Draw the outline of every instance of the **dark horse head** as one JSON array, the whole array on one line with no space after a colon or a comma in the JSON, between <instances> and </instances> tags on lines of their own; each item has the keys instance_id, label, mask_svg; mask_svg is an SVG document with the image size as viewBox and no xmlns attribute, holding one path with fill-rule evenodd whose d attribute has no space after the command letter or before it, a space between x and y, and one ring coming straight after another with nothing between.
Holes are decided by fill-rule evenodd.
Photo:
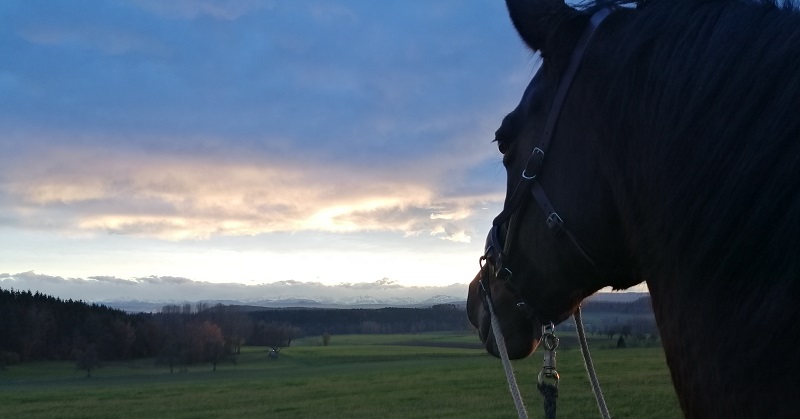
<instances>
[{"instance_id":1,"label":"dark horse head","mask_svg":"<svg viewBox=\"0 0 800 419\"><path fill-rule=\"evenodd\" d=\"M487 247L502 252L503 268L489 255L487 264L470 285L468 299L469 317L489 351L497 356L487 308L481 293L480 279L487 278L511 359L527 356L536 348L542 325L561 322L569 316L583 299L603 287L627 288L642 280L623 269L631 264L626 258L619 214L614 211L610 187L605 181L604 168L593 161L593 154L583 142L591 139L583 138L588 115L583 115L579 124L560 122L556 136L546 153L546 172L537 176L550 200L560 205L558 215L569 222L570 231L579 232L580 237L552 230L546 221L549 216L531 200L527 184L519 182L529 165L530 158L543 141L561 78L570 61L570 56L589 22L591 14L579 12L558 1L552 3L508 1L512 20L526 43L545 57L539 70L524 93L520 105L505 117L494 136L508 174L505 207L487 241ZM565 101L563 113L572 113L577 100ZM587 248L576 241L608 243L596 248ZM594 263L595 259L616 265L602 270ZM549 16L554 20L537 20L536 12ZM548 33L558 30L558 37ZM499 238L492 243L492 234Z\"/></svg>"},{"instance_id":2,"label":"dark horse head","mask_svg":"<svg viewBox=\"0 0 800 419\"><path fill-rule=\"evenodd\" d=\"M799 359L792 343L800 339L800 178L800 18L790 3L777 4L769 0L644 0L634 8L604 2L576 9L559 0L507 0L511 20L525 43L542 56L542 64L515 109L504 118L495 138L507 172L506 199L503 212L496 218L487 241L486 264L470 286L468 312L489 352L496 353L480 283L483 276L496 306L497 317L512 357L525 357L536 347L541 324L558 323L570 316L583 299L604 287L624 289L646 280L675 387L687 417L791 416L800 410ZM754 341L743 345L743 335L755 332ZM758 378L745 366L758 364Z\"/></svg>"}]
</instances>

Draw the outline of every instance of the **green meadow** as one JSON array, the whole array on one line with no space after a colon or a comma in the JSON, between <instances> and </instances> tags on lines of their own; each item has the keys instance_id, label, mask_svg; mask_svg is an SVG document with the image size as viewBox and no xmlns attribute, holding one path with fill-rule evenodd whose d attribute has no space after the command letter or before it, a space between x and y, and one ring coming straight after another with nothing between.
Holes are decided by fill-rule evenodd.
<instances>
[{"instance_id":1,"label":"green meadow","mask_svg":"<svg viewBox=\"0 0 800 419\"><path fill-rule=\"evenodd\" d=\"M153 359L107 364L87 377L70 362L44 362L9 366L0 372L0 418L180 418L233 417L300 418L312 417L415 418L514 418L516 412L508 390L501 362L475 347L475 334L441 334L415 335L365 335L333 336L329 346L321 346L321 338L304 338L283 349L278 359L267 358L265 348L245 347L235 363L220 364L214 372L209 365L193 365L170 374L168 368L154 365ZM616 418L681 418L661 348L612 348L608 340L599 339L590 343L595 364L611 414ZM565 418L590 418L599 416L579 351L571 337L563 337L558 356L558 370L561 376L558 416ZM530 417L543 417L541 400L534 383L543 362L538 351L528 359L513 362Z\"/></svg>"}]
</instances>

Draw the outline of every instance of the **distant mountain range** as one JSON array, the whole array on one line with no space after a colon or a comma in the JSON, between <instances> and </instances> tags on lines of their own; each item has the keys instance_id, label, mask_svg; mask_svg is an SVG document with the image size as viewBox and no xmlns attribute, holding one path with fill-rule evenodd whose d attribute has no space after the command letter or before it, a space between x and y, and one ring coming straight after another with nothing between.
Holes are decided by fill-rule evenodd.
<instances>
[{"instance_id":1,"label":"distant mountain range","mask_svg":"<svg viewBox=\"0 0 800 419\"><path fill-rule=\"evenodd\" d=\"M226 305L243 306L250 310L257 310L261 308L380 308L388 307L417 308L429 307L439 304L445 304L466 305L466 300L463 296L459 297L443 295L437 295L423 300L411 298L377 298L369 296L360 296L349 299L331 300L323 300L300 298L261 299L244 301L236 300L171 301L154 301L122 300L102 301L98 303L114 308L133 313L142 312L159 312L165 305L188 304L194 305L199 302L213 306L219 304ZM631 302L648 295L648 293L640 292L602 292L589 297L589 301L618 302Z\"/></svg>"},{"instance_id":2,"label":"distant mountain range","mask_svg":"<svg viewBox=\"0 0 800 419\"><path fill-rule=\"evenodd\" d=\"M600 292L593 295L587 298L588 301L615 302L625 303L626 302L632 302L645 297L649 297L649 292L626 292L622 291L620 292Z\"/></svg>"}]
</instances>

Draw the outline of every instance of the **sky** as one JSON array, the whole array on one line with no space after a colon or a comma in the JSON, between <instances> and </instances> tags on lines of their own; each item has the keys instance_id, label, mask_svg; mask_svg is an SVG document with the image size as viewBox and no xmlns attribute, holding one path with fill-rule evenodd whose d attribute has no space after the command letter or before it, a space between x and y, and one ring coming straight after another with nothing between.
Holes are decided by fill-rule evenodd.
<instances>
[{"instance_id":1,"label":"sky","mask_svg":"<svg viewBox=\"0 0 800 419\"><path fill-rule=\"evenodd\" d=\"M352 295L466 295L467 284L477 271L485 235L505 196L505 173L492 137L503 116L515 106L539 63L514 32L503 3L495 0L319 0L112 0L72 1L6 0L0 3L0 247L0 288L37 290L62 297L97 301L132 298L162 300Z\"/></svg>"}]
</instances>

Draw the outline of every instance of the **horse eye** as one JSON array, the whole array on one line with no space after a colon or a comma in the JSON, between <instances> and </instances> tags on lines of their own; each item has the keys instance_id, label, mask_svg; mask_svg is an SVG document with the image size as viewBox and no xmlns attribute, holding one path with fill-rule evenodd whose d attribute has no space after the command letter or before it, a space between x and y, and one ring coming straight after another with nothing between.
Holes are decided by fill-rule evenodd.
<instances>
[{"instance_id":1,"label":"horse eye","mask_svg":"<svg viewBox=\"0 0 800 419\"><path fill-rule=\"evenodd\" d=\"M505 116L500 126L495 133L495 142L497 142L500 153L505 155L508 150L509 144L508 138L513 138L516 126L516 117L517 111L516 109Z\"/></svg>"},{"instance_id":2,"label":"horse eye","mask_svg":"<svg viewBox=\"0 0 800 419\"><path fill-rule=\"evenodd\" d=\"M508 145L507 142L498 139L494 140L498 143L498 148L499 152L503 155L505 155L508 149Z\"/></svg>"}]
</instances>

